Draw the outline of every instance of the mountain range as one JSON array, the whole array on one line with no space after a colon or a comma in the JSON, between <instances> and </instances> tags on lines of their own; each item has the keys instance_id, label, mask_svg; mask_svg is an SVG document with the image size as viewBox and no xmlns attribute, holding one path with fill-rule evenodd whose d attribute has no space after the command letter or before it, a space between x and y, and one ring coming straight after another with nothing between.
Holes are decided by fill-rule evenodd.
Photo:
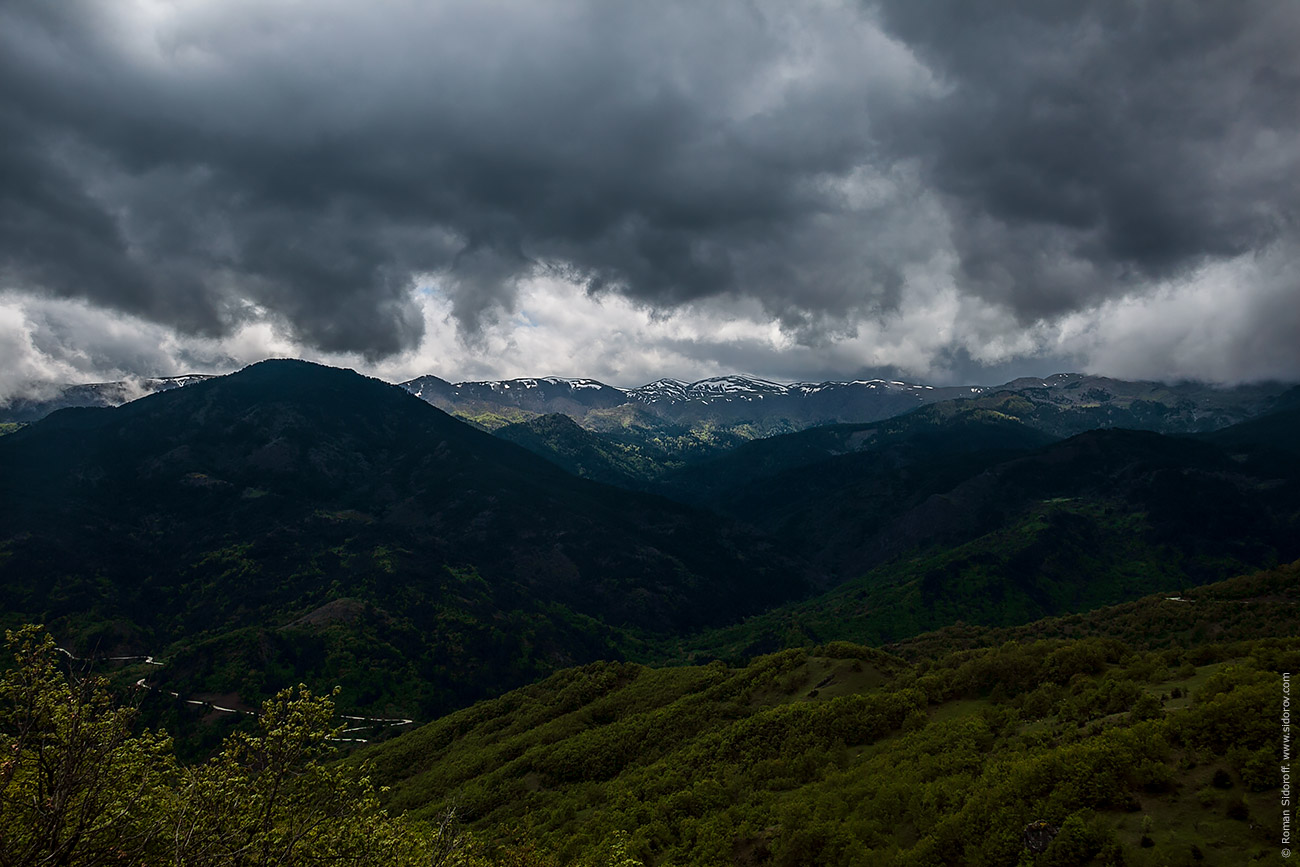
<instances>
[{"instance_id":1,"label":"mountain range","mask_svg":"<svg viewBox=\"0 0 1300 867\"><path fill-rule=\"evenodd\" d=\"M490 429L548 414L565 414L590 430L608 430L637 409L661 421L690 427L702 425L751 426L746 438L828 424L870 422L896 416L928 404L955 399L979 399L994 405L1016 395L1061 418L1041 421L1059 434L1101 427L1136 427L1164 432L1210 431L1269 411L1288 387L1280 382L1222 387L1193 383L1132 382L1091 375L1063 373L1044 378L1020 378L998 386L937 386L876 379L783 384L745 375L725 375L692 382L664 378L635 388L619 388L592 379L548 377L451 383L431 374L400 383L404 389L439 408ZM43 398L13 398L0 409L0 422L23 423L34 421L58 409L76 406L115 406L149 394L207 380L208 375L192 375L66 386Z\"/></svg>"},{"instance_id":2,"label":"mountain range","mask_svg":"<svg viewBox=\"0 0 1300 867\"><path fill-rule=\"evenodd\" d=\"M532 415L562 413L582 421L589 412L632 406L666 421L689 424L702 422L780 424L789 429L837 421L869 421L902 413L928 402L984 392L983 387L941 387L880 380L782 384L744 375L728 375L691 382L665 378L632 389L621 389L588 379L546 378L452 383L427 375L401 384L414 394L447 411L473 418L483 417L491 427L495 419L521 420Z\"/></svg>"},{"instance_id":3,"label":"mountain range","mask_svg":"<svg viewBox=\"0 0 1300 867\"><path fill-rule=\"evenodd\" d=\"M174 662L159 676L174 687L254 701L289 680L342 682L350 705L378 712L434 713L521 683L561 666L610 656L664 660L679 652L729 657L825 636L887 641L963 619L998 625L1120 601L1157 589L1189 586L1298 557L1295 453L1279 445L1294 428L1295 395L1269 386L1218 390L1059 377L932 403L882 420L823 426L751 441L736 433L708 440L684 424L650 415L651 404L609 404L627 394L591 381L535 380L515 406L581 405L628 422L623 428L594 430L554 412L487 433L432 406L408 388L305 362L270 360L229 376L194 381L114 408L67 408L0 439L0 607L7 622L42 619L78 649L164 650ZM1072 430L1122 418L1193 428L1278 405L1283 408L1197 438L1122 430ZM745 381L729 380L705 391L732 405L756 406L792 390L744 400ZM517 382L473 385L474 400L514 401Z\"/></svg>"},{"instance_id":4,"label":"mountain range","mask_svg":"<svg viewBox=\"0 0 1300 867\"><path fill-rule=\"evenodd\" d=\"M641 410L661 420L689 427L749 425L748 438L836 423L866 423L896 416L929 404L967 398L993 407L1016 397L1038 408L1040 426L1061 435L1099 427L1135 427L1170 433L1214 430L1269 411L1288 387L1278 382L1221 388L1192 383L1131 382L1081 374L1056 374L1045 379L1021 378L999 386L935 386L883 380L867 380L782 384L743 375L722 376L690 383L665 378L633 389L620 389L589 379L548 378L451 383L430 375L402 383L402 387L447 411L492 429L547 414L564 414L593 431L608 431L611 410Z\"/></svg>"}]
</instances>

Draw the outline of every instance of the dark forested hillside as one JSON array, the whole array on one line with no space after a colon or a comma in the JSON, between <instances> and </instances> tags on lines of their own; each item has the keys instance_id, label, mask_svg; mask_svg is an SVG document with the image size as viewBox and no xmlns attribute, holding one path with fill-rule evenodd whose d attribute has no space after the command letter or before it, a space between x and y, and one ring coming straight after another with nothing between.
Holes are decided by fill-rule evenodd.
<instances>
[{"instance_id":1,"label":"dark forested hillside","mask_svg":"<svg viewBox=\"0 0 1300 867\"><path fill-rule=\"evenodd\" d=\"M889 464L890 451L842 456L749 484L737 493L730 508L782 538L801 539L840 569L844 581L819 597L786 606L686 641L686 649L734 658L806 641L852 640L876 645L955 623L1007 626L1054 614L1082 611L1163 590L1172 593L1248 570L1300 557L1300 482L1294 463L1272 461L1266 453L1228 452L1208 443L1135 431L1095 431L1012 457L991 452L935 456L914 466Z\"/></svg>"},{"instance_id":2,"label":"dark forested hillside","mask_svg":"<svg viewBox=\"0 0 1300 867\"><path fill-rule=\"evenodd\" d=\"M833 425L747 443L714 460L700 463L669 474L659 489L672 496L726 513L781 535L786 542L832 568L855 568L855 564L844 560L845 549L878 532L882 525L935 493L941 493L992 464L1049 444L1055 439L1006 416L951 402L930 406L904 416L864 425Z\"/></svg>"},{"instance_id":3,"label":"dark forested hillside","mask_svg":"<svg viewBox=\"0 0 1300 867\"><path fill-rule=\"evenodd\" d=\"M0 606L9 619L42 619L64 632L64 641L155 651L167 646L176 660L162 675L252 699L297 678L342 677L351 688L342 700L432 709L514 685L563 664L615 654L616 630L687 631L800 595L808 585L807 573L754 534L695 509L581 480L511 444L474 430L399 389L352 373L300 362L277 361L115 408L65 410L0 441Z\"/></svg>"},{"instance_id":4,"label":"dark forested hillside","mask_svg":"<svg viewBox=\"0 0 1300 867\"><path fill-rule=\"evenodd\" d=\"M853 586L834 593L862 599L848 620L869 616L890 625L890 631L857 634L861 640L887 640L901 631L938 627L955 615L983 622L1010 622L1115 601L1165 586L1193 585L1300 556L1300 465L1279 450L1225 446L1263 430L1276 440L1295 426L1289 409L1200 439L1124 430L1097 430L1059 441L1003 413L950 401L871 425L829 426L746 444L717 459L673 472L661 489L749 523ZM901 618L891 616L901 606L910 610Z\"/></svg>"},{"instance_id":5,"label":"dark forested hillside","mask_svg":"<svg viewBox=\"0 0 1300 867\"><path fill-rule=\"evenodd\" d=\"M1290 390L1278 398L1275 410L1235 425L1205 434L1204 439L1229 449L1265 450L1272 452L1271 458L1294 461L1300 456L1300 407L1300 386Z\"/></svg>"},{"instance_id":6,"label":"dark forested hillside","mask_svg":"<svg viewBox=\"0 0 1300 867\"><path fill-rule=\"evenodd\" d=\"M495 435L547 459L576 476L631 489L644 489L673 462L674 455L647 438L637 442L628 437L617 439L584 429L568 416L560 414L548 414L522 422L507 425L496 430Z\"/></svg>"}]
</instances>

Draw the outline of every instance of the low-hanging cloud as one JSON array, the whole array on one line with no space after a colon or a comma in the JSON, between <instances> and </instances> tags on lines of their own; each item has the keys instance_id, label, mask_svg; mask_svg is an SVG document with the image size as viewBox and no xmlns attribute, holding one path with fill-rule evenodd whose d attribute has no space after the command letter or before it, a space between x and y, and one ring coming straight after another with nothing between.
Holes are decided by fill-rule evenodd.
<instances>
[{"instance_id":1,"label":"low-hanging cloud","mask_svg":"<svg viewBox=\"0 0 1300 867\"><path fill-rule=\"evenodd\" d=\"M626 3L395 2L376 7L344 2L98 3L92 1L0 5L0 287L27 296L84 303L200 341L236 340L265 328L300 350L390 367L435 339L490 345L538 286L565 284L663 316L729 308L774 323L782 337L720 352L681 339L664 357L751 360L750 370L811 370L830 365L940 372L956 357L963 373L1016 358L1072 358L1104 368L1106 340L1057 339L1083 317L1125 334L1124 318L1191 274L1258 255L1292 264L1300 175L1295 99L1300 90L1300 8L1293 4L1001 4L804 2ZM1284 276L1233 287L1261 316L1297 290ZM454 335L432 321L418 287L435 283ZM1253 375L1244 353L1224 348L1225 380ZM1295 353L1279 347L1266 375L1300 370ZM1196 316L1201 305L1174 305L1166 314Z\"/></svg>"}]
</instances>

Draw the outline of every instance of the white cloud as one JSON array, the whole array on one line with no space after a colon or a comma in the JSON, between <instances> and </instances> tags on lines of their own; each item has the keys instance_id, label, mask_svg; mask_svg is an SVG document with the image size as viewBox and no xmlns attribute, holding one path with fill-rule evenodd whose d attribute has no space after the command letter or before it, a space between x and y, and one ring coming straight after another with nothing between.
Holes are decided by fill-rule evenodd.
<instances>
[{"instance_id":1,"label":"white cloud","mask_svg":"<svg viewBox=\"0 0 1300 867\"><path fill-rule=\"evenodd\" d=\"M1050 329L1052 349L1079 357L1085 369L1118 377L1162 380L1193 379L1224 383L1294 378L1300 367L1300 277L1293 264L1300 259L1294 244L1278 243L1259 255L1250 254L1204 267L1187 278L1166 283L1150 294L1135 293L1062 318Z\"/></svg>"},{"instance_id":2,"label":"white cloud","mask_svg":"<svg viewBox=\"0 0 1300 867\"><path fill-rule=\"evenodd\" d=\"M551 275L521 279L512 311L499 311L468 336L453 313L454 300L439 289L439 274L424 274L413 297L423 319L424 337L416 348L375 362L356 354L318 352L290 338L291 331L264 310L222 338L185 336L168 327L75 300L53 300L12 292L0 294L0 399L48 390L50 385L193 372L224 373L268 357L299 357L358 370L394 382L429 373L453 380L545 375L585 376L630 387L663 376L691 379L739 371L782 381L854 376L864 371L889 369L909 378L936 383L988 381L978 370L1015 368L1029 376L1058 371L1043 365L1075 358L1078 369L1124 378L1195 379L1224 383L1290 377L1300 366L1300 296L1290 247L1279 245L1260 256L1246 256L1212 266L1146 294L1136 293L1052 320L1020 327L1009 311L959 291L954 259L942 255L907 270L897 306L884 314L851 317L838 324L835 337L807 343L798 331L775 322L757 298L718 297L659 311L614 293L590 294L583 287Z\"/></svg>"}]
</instances>

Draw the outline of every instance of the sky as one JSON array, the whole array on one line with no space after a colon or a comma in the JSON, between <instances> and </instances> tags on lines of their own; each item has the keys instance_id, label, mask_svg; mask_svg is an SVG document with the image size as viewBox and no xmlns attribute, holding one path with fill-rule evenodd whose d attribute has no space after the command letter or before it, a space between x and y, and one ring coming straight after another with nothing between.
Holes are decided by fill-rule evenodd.
<instances>
[{"instance_id":1,"label":"sky","mask_svg":"<svg viewBox=\"0 0 1300 867\"><path fill-rule=\"evenodd\" d=\"M0 0L0 401L61 383L231 370L272 355L310 358L398 381L430 372L453 380L547 375L588 376L619 385L741 372L786 382L884 375L937 384L1003 382L1015 376L1081 371L1137 380L1300 381L1300 2L1168 2L721 0L682 2L435 0Z\"/></svg>"}]
</instances>

